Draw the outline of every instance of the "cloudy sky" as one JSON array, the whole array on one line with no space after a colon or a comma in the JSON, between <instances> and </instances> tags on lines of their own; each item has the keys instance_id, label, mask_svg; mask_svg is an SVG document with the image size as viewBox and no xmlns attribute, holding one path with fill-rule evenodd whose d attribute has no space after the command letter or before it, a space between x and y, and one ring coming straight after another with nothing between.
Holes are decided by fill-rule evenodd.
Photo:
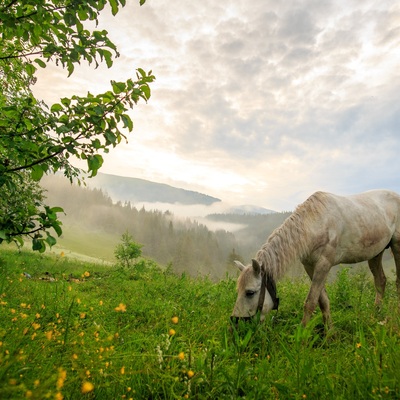
<instances>
[{"instance_id":1,"label":"cloudy sky","mask_svg":"<svg viewBox=\"0 0 400 400\"><path fill-rule=\"evenodd\" d=\"M82 67L69 78L63 69L49 67L39 75L36 93L50 104L65 96L108 91L110 79L125 80L133 76L136 68L152 70L156 77L149 103L140 105L132 111L135 127L127 145L121 145L106 155L102 172L147 179L209 194L233 204L253 204L280 211L291 210L317 189L342 194L349 194L376 188L385 188L400 191L400 3L392 1L326 0L230 0L174 1L148 0L142 8L136 0L128 0L129 5L114 17L107 11L101 15L100 28L106 28L121 54L111 69Z\"/></svg>"}]
</instances>

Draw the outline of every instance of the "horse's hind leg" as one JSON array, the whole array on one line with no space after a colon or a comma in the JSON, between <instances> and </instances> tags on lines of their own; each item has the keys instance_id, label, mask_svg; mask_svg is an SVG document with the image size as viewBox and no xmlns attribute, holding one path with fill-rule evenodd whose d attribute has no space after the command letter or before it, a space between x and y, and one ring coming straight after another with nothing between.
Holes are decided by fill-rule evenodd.
<instances>
[{"instance_id":1,"label":"horse's hind leg","mask_svg":"<svg viewBox=\"0 0 400 400\"><path fill-rule=\"evenodd\" d=\"M396 268L396 284L397 292L399 303L399 309L400 307L400 241L396 240L393 237L391 244L390 244L395 262Z\"/></svg>"},{"instance_id":2,"label":"horse's hind leg","mask_svg":"<svg viewBox=\"0 0 400 400\"><path fill-rule=\"evenodd\" d=\"M386 284L386 277L384 273L382 265L382 261L383 251L372 259L368 261L369 267L373 275L374 279L375 286L376 292L375 303L376 307L381 305L385 290Z\"/></svg>"}]
</instances>

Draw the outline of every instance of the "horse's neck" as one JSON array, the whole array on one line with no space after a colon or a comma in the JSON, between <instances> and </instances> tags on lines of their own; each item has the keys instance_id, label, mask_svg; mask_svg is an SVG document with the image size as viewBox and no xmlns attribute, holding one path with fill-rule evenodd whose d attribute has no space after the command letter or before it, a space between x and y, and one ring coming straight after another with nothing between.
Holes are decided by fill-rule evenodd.
<instances>
[{"instance_id":1,"label":"horse's neck","mask_svg":"<svg viewBox=\"0 0 400 400\"><path fill-rule=\"evenodd\" d=\"M273 275L275 279L281 278L287 271L290 266L296 261L302 258L307 251L309 246L307 233L301 223L294 218L289 218L284 224L273 232L266 243L262 247L257 254L257 258L261 261L265 269Z\"/></svg>"}]
</instances>

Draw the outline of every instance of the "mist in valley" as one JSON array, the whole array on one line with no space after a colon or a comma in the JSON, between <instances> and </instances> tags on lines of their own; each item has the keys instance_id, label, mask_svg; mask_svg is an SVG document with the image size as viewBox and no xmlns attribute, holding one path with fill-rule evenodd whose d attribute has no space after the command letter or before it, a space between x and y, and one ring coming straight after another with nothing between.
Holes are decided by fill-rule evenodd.
<instances>
[{"instance_id":1,"label":"mist in valley","mask_svg":"<svg viewBox=\"0 0 400 400\"><path fill-rule=\"evenodd\" d=\"M220 279L227 275L236 276L237 272L232 259L237 258L244 262L252 257L268 236L288 215L279 213L259 215L229 213L233 206L220 201L210 205L200 204L185 205L181 204L142 202L135 204L128 201L116 201L101 189L72 185L63 176L47 176L42 182L50 206L62 206L66 214L60 217L63 222L63 235L58 241L59 245L73 252L114 262L114 249L124 232L128 231L132 236L134 241L143 245L143 255L152 259L165 266L170 265L177 273L188 273L193 276L207 275L214 279Z\"/></svg>"}]
</instances>

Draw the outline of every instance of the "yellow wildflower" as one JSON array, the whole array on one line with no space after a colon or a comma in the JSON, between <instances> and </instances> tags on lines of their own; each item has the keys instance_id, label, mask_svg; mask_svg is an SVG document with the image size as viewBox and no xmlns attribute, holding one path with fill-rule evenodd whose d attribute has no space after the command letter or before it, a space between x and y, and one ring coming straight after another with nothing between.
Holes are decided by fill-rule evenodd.
<instances>
[{"instance_id":1,"label":"yellow wildflower","mask_svg":"<svg viewBox=\"0 0 400 400\"><path fill-rule=\"evenodd\" d=\"M123 366L120 370L120 372L122 375L125 374L125 367Z\"/></svg>"},{"instance_id":2,"label":"yellow wildflower","mask_svg":"<svg viewBox=\"0 0 400 400\"><path fill-rule=\"evenodd\" d=\"M84 394L88 393L94 390L94 385L90 382L86 381L82 383L81 392Z\"/></svg>"},{"instance_id":3,"label":"yellow wildflower","mask_svg":"<svg viewBox=\"0 0 400 400\"><path fill-rule=\"evenodd\" d=\"M169 335L172 336L176 334L176 331L174 329L170 329L169 331Z\"/></svg>"},{"instance_id":4,"label":"yellow wildflower","mask_svg":"<svg viewBox=\"0 0 400 400\"><path fill-rule=\"evenodd\" d=\"M63 368L59 368L59 373L57 381L57 388L58 390L62 388L64 386L64 382L66 378L67 372Z\"/></svg>"},{"instance_id":5,"label":"yellow wildflower","mask_svg":"<svg viewBox=\"0 0 400 400\"><path fill-rule=\"evenodd\" d=\"M184 352L180 352L178 355L178 357L180 360L184 360L185 356Z\"/></svg>"},{"instance_id":6,"label":"yellow wildflower","mask_svg":"<svg viewBox=\"0 0 400 400\"><path fill-rule=\"evenodd\" d=\"M178 324L179 320L177 316L175 316L171 318L172 323L174 324Z\"/></svg>"},{"instance_id":7,"label":"yellow wildflower","mask_svg":"<svg viewBox=\"0 0 400 400\"><path fill-rule=\"evenodd\" d=\"M189 379L193 377L194 376L194 372L191 370L190 369L187 373L187 375Z\"/></svg>"},{"instance_id":8,"label":"yellow wildflower","mask_svg":"<svg viewBox=\"0 0 400 400\"><path fill-rule=\"evenodd\" d=\"M91 276L90 275L90 274L87 270L85 273L84 271L84 276L87 277Z\"/></svg>"},{"instance_id":9,"label":"yellow wildflower","mask_svg":"<svg viewBox=\"0 0 400 400\"><path fill-rule=\"evenodd\" d=\"M119 306L115 307L115 311L126 312L126 305L122 303L120 303Z\"/></svg>"}]
</instances>

